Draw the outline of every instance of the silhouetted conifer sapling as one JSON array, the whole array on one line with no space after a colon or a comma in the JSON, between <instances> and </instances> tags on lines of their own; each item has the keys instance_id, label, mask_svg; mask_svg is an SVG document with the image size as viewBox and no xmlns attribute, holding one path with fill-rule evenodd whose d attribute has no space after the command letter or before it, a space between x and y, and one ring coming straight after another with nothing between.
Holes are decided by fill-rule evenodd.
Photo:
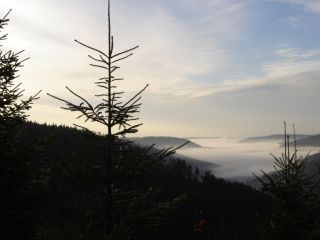
<instances>
[{"instance_id":1,"label":"silhouetted conifer sapling","mask_svg":"<svg viewBox=\"0 0 320 240\"><path fill-rule=\"evenodd\" d=\"M107 74L96 81L95 85L102 89L103 93L94 95L99 99L99 103L95 105L90 103L89 101L68 87L65 88L75 97L81 102L77 103L68 101L54 95L48 93L48 95L66 104L62 109L80 113L79 118L83 118L85 122L90 121L98 123L104 126L106 130L105 138L106 140L107 155L105 158L105 166L108 179L106 184L108 201L108 212L111 225L115 220L112 215L113 203L112 197L113 189L113 177L115 165L115 159L121 144L125 144L125 141L119 141L120 138L124 138L128 134L135 133L139 130L137 128L143 124L135 122L140 119L134 115L139 112L141 96L142 92L148 87L148 84L128 100L124 100L124 92L117 90L116 82L125 79L115 76L116 71L120 69L119 62L128 58L133 55L133 51L138 48L138 46L116 53L114 49L115 45L111 30L110 0L108 2L108 48L106 52L100 50L77 40L75 42L93 51L96 55L87 55L94 62L89 65L96 68L102 69ZM95 133L86 127L75 124L74 125L94 135Z\"/></svg>"},{"instance_id":2,"label":"silhouetted conifer sapling","mask_svg":"<svg viewBox=\"0 0 320 240\"><path fill-rule=\"evenodd\" d=\"M316 192L315 194L316 184L312 175L310 177L305 170L306 162L309 156L298 156L294 124L293 127L293 142L291 142L286 127L286 122L284 122L284 152L279 158L271 153L274 160L273 166L275 171L271 173L267 173L261 170L262 174L262 177L256 176L256 177L261 183L263 191L271 195L274 200L274 205L272 218L270 224L271 233L274 239L288 240L301 239L309 234L313 230L312 227L314 214L312 209L316 201ZM294 148L291 152L290 145L293 143Z\"/></svg>"}]
</instances>

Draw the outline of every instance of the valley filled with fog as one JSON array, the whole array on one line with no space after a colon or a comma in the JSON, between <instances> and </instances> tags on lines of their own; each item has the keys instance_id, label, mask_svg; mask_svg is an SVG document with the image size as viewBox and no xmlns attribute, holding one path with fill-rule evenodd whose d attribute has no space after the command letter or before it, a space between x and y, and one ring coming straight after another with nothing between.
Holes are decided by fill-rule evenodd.
<instances>
[{"instance_id":1,"label":"valley filled with fog","mask_svg":"<svg viewBox=\"0 0 320 240\"><path fill-rule=\"evenodd\" d=\"M222 137L220 138L189 138L189 140L202 146L201 148L183 148L178 150L178 153L200 160L209 162L219 165L210 170L218 177L227 178L232 178L251 177L253 173L259 175L261 170L268 172L273 171L273 162L274 160L270 153L279 157L284 150L279 139L262 141L242 142L243 138L230 138ZM311 155L319 152L320 148L312 147L305 147L303 148L298 148L298 156L304 156L310 153Z\"/></svg>"}]
</instances>

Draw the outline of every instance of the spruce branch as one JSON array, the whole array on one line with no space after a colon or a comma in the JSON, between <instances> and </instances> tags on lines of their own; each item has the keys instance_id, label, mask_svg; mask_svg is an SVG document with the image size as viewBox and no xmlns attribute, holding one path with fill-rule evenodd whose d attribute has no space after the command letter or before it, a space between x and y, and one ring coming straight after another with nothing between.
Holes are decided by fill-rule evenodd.
<instances>
[{"instance_id":1,"label":"spruce branch","mask_svg":"<svg viewBox=\"0 0 320 240\"><path fill-rule=\"evenodd\" d=\"M111 58L114 58L122 55L130 52L133 51L139 47L140 46L136 46L134 47L129 49L116 54L111 56Z\"/></svg>"},{"instance_id":2,"label":"spruce branch","mask_svg":"<svg viewBox=\"0 0 320 240\"><path fill-rule=\"evenodd\" d=\"M97 52L109 59L109 56L104 53L104 52L99 50L96 48L90 46L79 41L75 39L74 41L79 44L87 48Z\"/></svg>"}]
</instances>

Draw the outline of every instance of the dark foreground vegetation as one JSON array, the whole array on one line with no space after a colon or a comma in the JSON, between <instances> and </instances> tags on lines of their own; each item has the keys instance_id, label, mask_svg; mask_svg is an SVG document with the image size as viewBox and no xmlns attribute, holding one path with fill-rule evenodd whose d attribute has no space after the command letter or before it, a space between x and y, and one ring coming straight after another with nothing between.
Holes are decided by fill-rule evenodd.
<instances>
[{"instance_id":1,"label":"dark foreground vegetation","mask_svg":"<svg viewBox=\"0 0 320 240\"><path fill-rule=\"evenodd\" d=\"M271 201L269 197L247 186L236 183L228 183L208 173L201 176L192 167L187 165L183 160L163 158L163 155L138 146L129 146L123 151L114 182L115 186L115 215L116 223L111 233L107 233L106 211L104 186L106 177L101 159L104 149L95 147L101 143L99 139L94 139L83 132L71 128L30 124L21 124L21 142L14 145L14 151L5 158L1 157L2 162L7 165L1 175L2 184L1 213L3 232L12 239L198 239L220 239L256 239L258 231L264 219L269 216Z\"/></svg>"},{"instance_id":2,"label":"dark foreground vegetation","mask_svg":"<svg viewBox=\"0 0 320 240\"><path fill-rule=\"evenodd\" d=\"M269 183L264 187L269 195L239 183L232 183L216 178L210 173L201 174L184 161L172 158L157 150L136 145L128 145L122 152L114 178L114 203L115 207L114 216L116 220L111 232L107 232L108 226L106 219L105 182L106 176L102 159L106 149L101 147L103 143L100 138L94 138L86 133L69 127L41 125L34 123L21 123L15 130L14 138L6 143L13 143L1 150L1 224L2 234L8 239L314 239L318 239L319 200L310 187L310 179L299 175L298 171L304 171L297 165L291 167L291 182L287 179L277 179L284 184L263 180ZM279 234L287 234L291 234L290 238Z\"/></svg>"},{"instance_id":3,"label":"dark foreground vegetation","mask_svg":"<svg viewBox=\"0 0 320 240\"><path fill-rule=\"evenodd\" d=\"M149 239L196 240L209 240L228 239L232 240L269 239L289 240L300 239L320 239L319 185L316 177L305 176L304 165L307 158L298 158L296 148L292 154L289 150L289 140L285 142L285 152L283 156L275 159L275 172L271 174L264 173L264 177L260 179L264 191L258 191L239 183L233 183L218 179L209 172L201 173L183 160L173 158L174 149L157 150L152 147L144 147L130 143L125 138L128 133L135 133L140 125L135 123L140 104L140 95L145 88L132 97L125 101L122 97L123 92L116 92L114 82L121 79L113 75L119 67L113 64L132 55L132 51L137 47L117 53L112 52L114 47L110 24L110 1L109 4L108 19L109 27L108 38L109 50L105 53L78 41L79 44L97 53L96 57L89 56L94 62L92 66L104 69L107 75L95 83L106 92L96 95L101 102L94 106L69 88L66 89L81 102L72 103L50 94L54 98L64 103L66 109L80 114L80 118L102 124L108 132L103 135L99 135L82 126L80 131L74 128L42 125L27 122L27 112L38 97L38 93L24 100L19 84L15 83L17 72L25 60L20 60L20 54L12 51L0 51L0 203L0 239L73 240ZM8 23L7 14L0 22L0 31ZM6 39L6 35L0 35L0 41Z\"/></svg>"}]
</instances>

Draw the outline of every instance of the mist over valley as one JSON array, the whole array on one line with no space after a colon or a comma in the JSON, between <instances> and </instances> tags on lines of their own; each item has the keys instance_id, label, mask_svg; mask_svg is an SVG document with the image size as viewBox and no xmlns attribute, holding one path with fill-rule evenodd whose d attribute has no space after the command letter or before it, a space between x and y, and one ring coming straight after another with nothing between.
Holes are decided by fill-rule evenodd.
<instances>
[{"instance_id":1,"label":"mist over valley","mask_svg":"<svg viewBox=\"0 0 320 240\"><path fill-rule=\"evenodd\" d=\"M197 159L213 163L218 165L210 170L218 177L227 178L234 178L249 177L254 176L251 174L260 174L260 170L267 172L273 171L273 164L274 160L270 153L276 156L280 156L284 150L281 144L283 141L280 137L274 138L267 138L263 141L261 136L258 141L243 141L248 138L232 138L222 137L220 138L196 138L188 139L203 147L199 148L183 148L178 150L178 153ZM311 155L319 152L319 148L311 146L298 147L298 155L305 155L309 154ZM276 136L281 136L280 134Z\"/></svg>"}]
</instances>

